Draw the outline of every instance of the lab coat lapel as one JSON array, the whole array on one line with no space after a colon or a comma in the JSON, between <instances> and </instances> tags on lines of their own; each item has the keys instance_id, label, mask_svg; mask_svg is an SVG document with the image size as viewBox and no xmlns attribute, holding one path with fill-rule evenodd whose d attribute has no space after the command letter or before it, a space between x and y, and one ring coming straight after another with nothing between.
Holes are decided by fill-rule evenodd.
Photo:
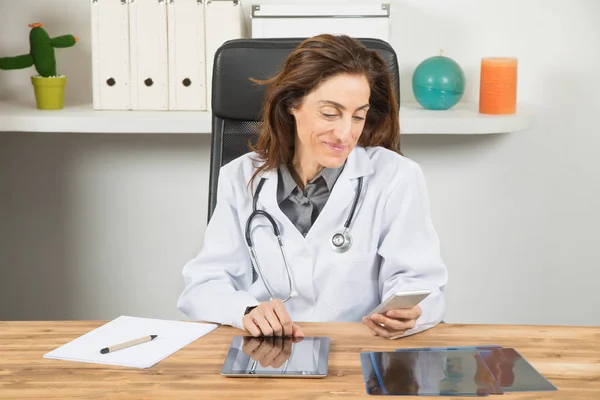
<instances>
[{"instance_id":1,"label":"lab coat lapel","mask_svg":"<svg viewBox=\"0 0 600 400\"><path fill-rule=\"evenodd\" d=\"M277 208L279 208L277 204L276 196L277 184L277 170L269 170L261 173L257 178L257 182L259 182L261 178L266 178L265 182L259 195L257 205L257 209L261 209L260 205L262 204L262 209L267 211L271 214L275 214Z\"/></svg>"},{"instance_id":2,"label":"lab coat lapel","mask_svg":"<svg viewBox=\"0 0 600 400\"><path fill-rule=\"evenodd\" d=\"M319 230L322 228L330 231L334 225L337 229L341 229L347 218L358 188L358 184L357 179L374 173L372 162L366 151L363 147L356 147L350 154L347 159L346 164L336 183L324 208L315 222L313 227L309 232L309 236L313 231L320 235ZM365 183L363 178L363 192L365 189ZM362 193L360 198L364 198L364 193Z\"/></svg>"},{"instance_id":3,"label":"lab coat lapel","mask_svg":"<svg viewBox=\"0 0 600 400\"><path fill-rule=\"evenodd\" d=\"M262 209L267 211L275 220L282 236L298 235L293 240L303 240L304 238L293 225L287 216L281 210L277 202L277 196L278 174L277 170L264 171L260 176L266 178L259 196L257 204L257 209Z\"/></svg>"},{"instance_id":4,"label":"lab coat lapel","mask_svg":"<svg viewBox=\"0 0 600 400\"><path fill-rule=\"evenodd\" d=\"M349 155L343 170L337 180L326 204L307 236L318 233L321 228L331 230L332 224L341 228L347 217L356 194L357 186L357 178L368 176L374 172L373 164L365 149L357 146ZM268 211L277 222L282 235L297 235L296 239L301 241L305 239L281 210L277 202L277 194L278 174L276 170L269 170L260 174L258 181L262 177L266 178L258 200L257 207ZM365 189L365 182L363 182L363 192ZM338 220L342 219L341 225Z\"/></svg>"},{"instance_id":5,"label":"lab coat lapel","mask_svg":"<svg viewBox=\"0 0 600 400\"><path fill-rule=\"evenodd\" d=\"M287 271L270 223L263 216L258 216L252 224L252 232L255 251L263 273L275 297L280 298L286 297L289 291ZM278 175L276 170L270 170L259 173L253 185L254 193L261 179L266 178L257 199L257 210L266 211L272 217L280 232L283 239L286 255L297 254L299 245L304 239L277 205L277 191ZM291 277L297 285L296 277L292 271ZM293 261L291 267L293 271Z\"/></svg>"}]
</instances>

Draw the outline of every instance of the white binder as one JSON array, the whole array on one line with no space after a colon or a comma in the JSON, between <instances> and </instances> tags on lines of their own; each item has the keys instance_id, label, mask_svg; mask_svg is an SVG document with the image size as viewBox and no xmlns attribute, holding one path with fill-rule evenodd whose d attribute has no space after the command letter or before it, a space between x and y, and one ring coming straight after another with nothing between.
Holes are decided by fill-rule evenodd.
<instances>
[{"instance_id":1,"label":"white binder","mask_svg":"<svg viewBox=\"0 0 600 400\"><path fill-rule=\"evenodd\" d=\"M205 42L204 5L202 1L196 0L170 0L167 6L168 26L168 60L169 82L169 110L206 110L206 104L207 100Z\"/></svg>"},{"instance_id":2,"label":"white binder","mask_svg":"<svg viewBox=\"0 0 600 400\"><path fill-rule=\"evenodd\" d=\"M93 103L93 108L99 110L107 109L112 110L127 110L130 106L129 19L129 6L126 0L93 0L91 6L92 51Z\"/></svg>"},{"instance_id":3,"label":"white binder","mask_svg":"<svg viewBox=\"0 0 600 400\"><path fill-rule=\"evenodd\" d=\"M228 40L243 38L245 35L242 7L238 0L205 0L206 51L206 75L207 97L207 109L212 110L211 104L212 88L212 76L215 52L222 44Z\"/></svg>"},{"instance_id":4,"label":"white binder","mask_svg":"<svg viewBox=\"0 0 600 400\"><path fill-rule=\"evenodd\" d=\"M309 37L324 33L337 34L344 34L358 38L376 38L389 42L391 34L390 5L386 4L366 2L362 4L268 4L252 5L251 20L252 38L295 37Z\"/></svg>"},{"instance_id":5,"label":"white binder","mask_svg":"<svg viewBox=\"0 0 600 400\"><path fill-rule=\"evenodd\" d=\"M168 85L167 12L165 0L134 0L129 3L130 11L130 27L131 99L131 110L168 110Z\"/></svg>"}]
</instances>

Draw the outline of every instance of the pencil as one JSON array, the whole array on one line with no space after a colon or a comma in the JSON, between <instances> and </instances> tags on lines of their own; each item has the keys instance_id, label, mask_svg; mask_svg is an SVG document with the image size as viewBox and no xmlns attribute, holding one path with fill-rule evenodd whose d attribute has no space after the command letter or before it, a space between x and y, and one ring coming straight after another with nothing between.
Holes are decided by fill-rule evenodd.
<instances>
[{"instance_id":1,"label":"pencil","mask_svg":"<svg viewBox=\"0 0 600 400\"><path fill-rule=\"evenodd\" d=\"M148 342L156 338L158 335L148 335L143 337L108 347L106 347L100 350L100 354L105 354L119 350L129 347Z\"/></svg>"}]
</instances>

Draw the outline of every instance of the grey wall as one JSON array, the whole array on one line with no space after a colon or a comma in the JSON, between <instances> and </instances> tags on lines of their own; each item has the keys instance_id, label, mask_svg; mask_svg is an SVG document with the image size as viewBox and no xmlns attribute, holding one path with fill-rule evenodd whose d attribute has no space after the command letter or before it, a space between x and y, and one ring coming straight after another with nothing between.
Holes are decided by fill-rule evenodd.
<instances>
[{"instance_id":1,"label":"grey wall","mask_svg":"<svg viewBox=\"0 0 600 400\"><path fill-rule=\"evenodd\" d=\"M410 0L393 2L394 30L392 42L401 58L403 100L411 100L410 72L423 59L440 51L462 64L469 80L464 101L477 101L479 60L486 55L519 56L519 100L534 105L538 112L534 128L520 133L485 136L405 136L403 152L421 164L428 180L434 220L442 241L444 257L450 270L448 322L599 325L600 298L594 291L600 275L597 245L600 214L598 207L600 161L596 155L600 140L595 128L600 125L597 70L600 59L600 1L582 0L569 2L547 1ZM108 319L124 314L180 319L174 304L183 287L180 272L184 262L195 255L202 244L206 218L209 152L209 136L16 133L1 132L0 143L0 319ZM10 33L0 36L0 55L10 55L26 47L27 23L42 20L57 34L70 32L81 37L76 49L61 50L59 59L69 77L68 103L90 102L89 2L70 0L47 2L24 0L0 4L0 25ZM0 98L32 100L28 70L9 75L0 72ZM68 17L56 4L66 5L75 13Z\"/></svg>"}]
</instances>

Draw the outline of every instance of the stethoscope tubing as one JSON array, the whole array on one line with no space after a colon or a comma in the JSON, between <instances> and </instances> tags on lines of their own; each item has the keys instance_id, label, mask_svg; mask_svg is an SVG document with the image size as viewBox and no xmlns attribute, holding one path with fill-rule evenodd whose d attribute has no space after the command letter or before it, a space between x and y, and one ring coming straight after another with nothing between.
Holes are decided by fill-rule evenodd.
<instances>
[{"instance_id":1,"label":"stethoscope tubing","mask_svg":"<svg viewBox=\"0 0 600 400\"><path fill-rule=\"evenodd\" d=\"M292 280L289 265L278 226L274 218L266 211L257 209L257 202L259 194L265 181L265 178L261 178L253 198L253 211L246 221L245 232L245 239L250 254L251 262L254 268L258 273L264 285L270 296L271 300L275 298L266 280L255 252L251 235L251 222L257 216L262 216L268 219L272 227L273 232L277 239L287 273L289 290L287 297L281 301L285 303L293 297L297 295ZM361 194L363 177L359 177L357 191L351 209L341 232L336 232L332 239L332 245L336 251L341 252L345 251L352 245L352 240L348 231L356 210L357 204ZM342 237L342 243L338 246L334 239L337 235Z\"/></svg>"}]
</instances>

